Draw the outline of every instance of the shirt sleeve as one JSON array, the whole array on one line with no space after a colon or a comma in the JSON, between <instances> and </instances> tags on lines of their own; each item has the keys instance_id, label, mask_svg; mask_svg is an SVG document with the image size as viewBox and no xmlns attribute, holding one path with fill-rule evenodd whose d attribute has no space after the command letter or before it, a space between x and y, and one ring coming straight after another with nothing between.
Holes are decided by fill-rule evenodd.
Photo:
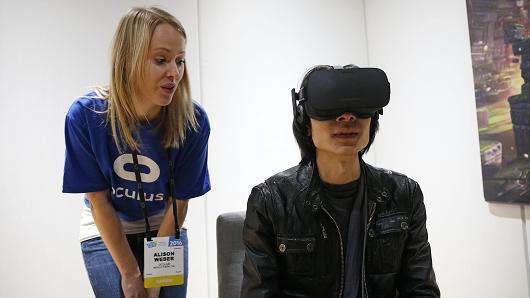
<instances>
[{"instance_id":1,"label":"shirt sleeve","mask_svg":"<svg viewBox=\"0 0 530 298\"><path fill-rule=\"evenodd\" d=\"M85 107L78 103L74 103L67 115L65 121L65 141L66 149L63 182L63 193L82 193L100 191L111 188L102 173L93 150L90 129L83 110Z\"/></svg>"},{"instance_id":2,"label":"shirt sleeve","mask_svg":"<svg viewBox=\"0 0 530 298\"><path fill-rule=\"evenodd\" d=\"M281 271L278 257L275 248L275 243L276 235L272 221L274 220L271 216L271 207L272 199L268 188L263 184L253 188L247 202L247 206L245 219L243 227L242 237L245 248L245 252L243 264L243 276L241 288L241 298L262 297L262 298L283 297L281 293Z\"/></svg>"},{"instance_id":3,"label":"shirt sleeve","mask_svg":"<svg viewBox=\"0 0 530 298\"><path fill-rule=\"evenodd\" d=\"M405 248L402 255L401 266L401 271L399 274L399 282L397 286L400 297L440 297L440 290L437 284L432 262L431 249L428 240L428 235L426 225L426 212L423 195L420 186L410 178L408 183L411 187L411 208L409 230Z\"/></svg>"},{"instance_id":4,"label":"shirt sleeve","mask_svg":"<svg viewBox=\"0 0 530 298\"><path fill-rule=\"evenodd\" d=\"M210 131L210 124L206 112L196 104L196 113L199 124L198 131L189 130L184 143L180 149L180 153L177 158L175 169L175 195L177 199L189 199L203 195L211 189L207 163L208 155L208 142Z\"/></svg>"}]
</instances>

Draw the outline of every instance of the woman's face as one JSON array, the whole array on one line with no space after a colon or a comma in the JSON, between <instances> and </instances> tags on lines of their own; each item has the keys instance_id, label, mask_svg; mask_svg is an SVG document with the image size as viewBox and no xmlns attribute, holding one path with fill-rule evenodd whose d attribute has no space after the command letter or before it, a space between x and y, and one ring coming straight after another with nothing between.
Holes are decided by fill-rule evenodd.
<instances>
[{"instance_id":1,"label":"woman's face","mask_svg":"<svg viewBox=\"0 0 530 298\"><path fill-rule=\"evenodd\" d=\"M145 76L143 81L139 82L139 89L141 98L141 102L138 111L148 119L153 119L157 117L162 107L170 104L177 87L184 74L185 52L186 41L182 33L178 31L169 24L159 24L154 31L150 43L147 61L145 67Z\"/></svg>"},{"instance_id":2,"label":"woman's face","mask_svg":"<svg viewBox=\"0 0 530 298\"><path fill-rule=\"evenodd\" d=\"M317 155L320 154L330 155L338 157L340 156L356 158L358 153L366 147L368 143L371 118L358 118L351 113L344 113L335 119L322 121L311 119L311 126L310 131L313 142L316 148Z\"/></svg>"}]
</instances>

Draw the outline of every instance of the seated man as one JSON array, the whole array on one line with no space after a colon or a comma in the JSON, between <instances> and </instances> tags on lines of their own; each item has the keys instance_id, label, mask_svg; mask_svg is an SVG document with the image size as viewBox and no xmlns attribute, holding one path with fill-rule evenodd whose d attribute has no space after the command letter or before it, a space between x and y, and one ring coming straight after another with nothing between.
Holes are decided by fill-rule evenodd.
<instances>
[{"instance_id":1,"label":"seated man","mask_svg":"<svg viewBox=\"0 0 530 298\"><path fill-rule=\"evenodd\" d=\"M242 297L254 298L273 297L439 297L440 293L435 280L426 227L426 215L422 192L418 184L404 175L370 166L362 160L362 155L368 151L378 129L378 118L389 101L390 91L386 75L382 70L373 68L359 68L351 65L343 67L316 66L306 74L301 84L299 94L292 90L294 115L293 130L300 149L302 158L299 165L273 176L253 189L248 200L243 236L246 249L243 271Z\"/></svg>"}]
</instances>

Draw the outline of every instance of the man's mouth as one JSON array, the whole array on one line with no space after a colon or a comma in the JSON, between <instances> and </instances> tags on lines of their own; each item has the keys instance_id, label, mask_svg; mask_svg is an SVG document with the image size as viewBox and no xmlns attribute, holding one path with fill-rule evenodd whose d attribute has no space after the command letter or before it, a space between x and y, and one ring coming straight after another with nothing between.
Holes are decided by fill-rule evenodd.
<instances>
[{"instance_id":1,"label":"man's mouth","mask_svg":"<svg viewBox=\"0 0 530 298\"><path fill-rule=\"evenodd\" d=\"M359 134L356 132L350 131L352 132L343 132L335 133L334 132L333 137L340 138L345 138L345 139L349 138L353 138Z\"/></svg>"}]
</instances>

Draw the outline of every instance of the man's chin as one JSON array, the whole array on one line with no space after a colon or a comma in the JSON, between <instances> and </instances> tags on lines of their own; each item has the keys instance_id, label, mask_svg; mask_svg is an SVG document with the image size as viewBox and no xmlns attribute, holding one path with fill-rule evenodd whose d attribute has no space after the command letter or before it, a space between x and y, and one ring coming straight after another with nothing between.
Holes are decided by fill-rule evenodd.
<instances>
[{"instance_id":1,"label":"man's chin","mask_svg":"<svg viewBox=\"0 0 530 298\"><path fill-rule=\"evenodd\" d=\"M340 146L342 147L337 150L336 149L336 154L341 156L348 157L356 158L357 155L360 150L355 146Z\"/></svg>"}]
</instances>

